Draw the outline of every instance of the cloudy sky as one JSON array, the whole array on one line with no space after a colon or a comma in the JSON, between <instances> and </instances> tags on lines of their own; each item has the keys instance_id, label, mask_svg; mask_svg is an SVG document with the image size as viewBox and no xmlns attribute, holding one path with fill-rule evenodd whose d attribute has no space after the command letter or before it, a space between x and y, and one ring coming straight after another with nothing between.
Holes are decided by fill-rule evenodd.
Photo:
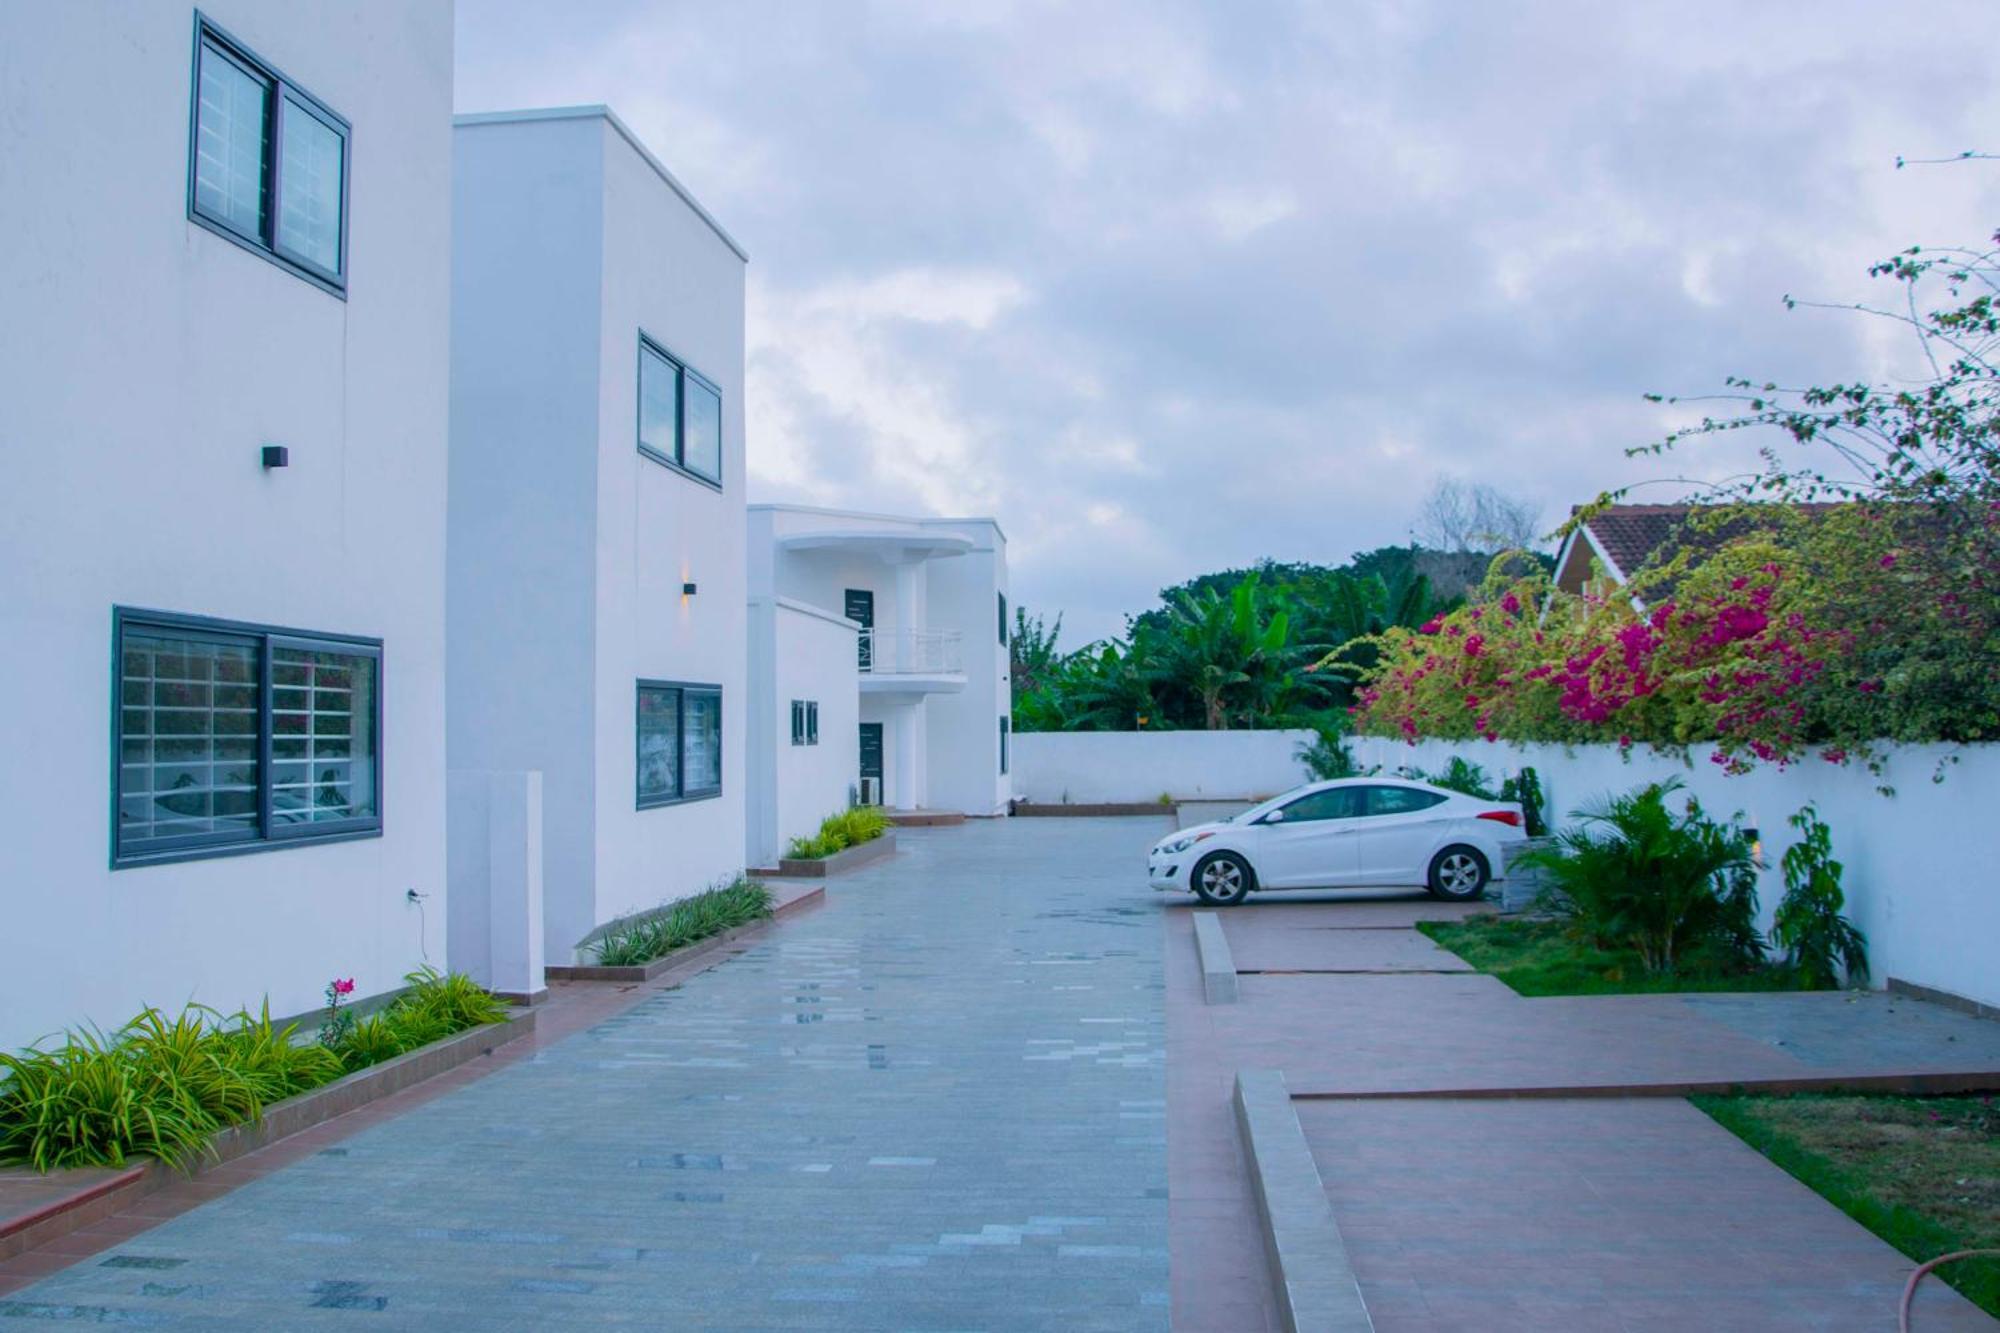
<instances>
[{"instance_id":1,"label":"cloudy sky","mask_svg":"<svg viewBox=\"0 0 2000 1333\"><path fill-rule=\"evenodd\" d=\"M1007 532L1017 601L1065 617L1065 645L1116 631L1165 584L1262 557L1340 562L1357 550L1406 539L1422 494L1444 476L1493 483L1539 503L1548 522L1603 488L1667 474L1723 475L1743 462L1716 449L1636 464L1621 454L1672 424L1644 391L1703 392L1731 372L1824 379L1882 369L1900 345L1844 315L1783 310L1782 295L1859 299L1867 262L1903 244L1975 240L2000 224L2000 164L1894 170L1894 159L2000 148L2000 4L1928 0L1917 13L1847 0L1483 3L1431 0L836 3L654 0L458 0L459 109L609 102L750 251L748 429L752 499L998 516Z\"/></svg>"}]
</instances>

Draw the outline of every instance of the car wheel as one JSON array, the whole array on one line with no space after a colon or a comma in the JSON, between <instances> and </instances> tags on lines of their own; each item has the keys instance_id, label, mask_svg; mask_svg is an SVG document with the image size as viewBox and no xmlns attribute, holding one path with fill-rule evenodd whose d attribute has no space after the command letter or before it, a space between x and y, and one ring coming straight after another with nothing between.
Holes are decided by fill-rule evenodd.
<instances>
[{"instance_id":1,"label":"car wheel","mask_svg":"<svg viewBox=\"0 0 2000 1333\"><path fill-rule=\"evenodd\" d=\"M1192 885L1196 894L1204 902L1217 907L1240 904L1254 887L1254 874L1247 862L1233 852L1216 852L1206 857L1197 864L1192 874Z\"/></svg>"},{"instance_id":2,"label":"car wheel","mask_svg":"<svg viewBox=\"0 0 2000 1333\"><path fill-rule=\"evenodd\" d=\"M1484 855L1472 846L1456 845L1443 848L1432 860L1428 875L1428 889L1434 896L1453 901L1470 901L1480 897L1490 879L1490 868Z\"/></svg>"}]
</instances>

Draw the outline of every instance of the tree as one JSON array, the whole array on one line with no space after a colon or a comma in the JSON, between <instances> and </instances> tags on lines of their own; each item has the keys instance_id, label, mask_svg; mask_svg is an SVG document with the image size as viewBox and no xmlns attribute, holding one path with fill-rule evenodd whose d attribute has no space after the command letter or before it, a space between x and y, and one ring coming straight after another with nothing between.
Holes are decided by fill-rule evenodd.
<instances>
[{"instance_id":1,"label":"tree","mask_svg":"<svg viewBox=\"0 0 2000 1333\"><path fill-rule=\"evenodd\" d=\"M1436 483L1420 507L1412 531L1419 544L1446 552L1477 552L1489 554L1531 547L1539 536L1539 509L1531 502L1507 495L1489 484L1464 482L1455 478L1445 478Z\"/></svg>"},{"instance_id":2,"label":"tree","mask_svg":"<svg viewBox=\"0 0 2000 1333\"><path fill-rule=\"evenodd\" d=\"M1040 692L1059 665L1062 658L1056 647L1063 618L1058 612L1052 625L1046 624L1042 615L1030 616L1025 608L1017 605L1013 629L1009 640L1010 674L1015 694Z\"/></svg>"}]
</instances>

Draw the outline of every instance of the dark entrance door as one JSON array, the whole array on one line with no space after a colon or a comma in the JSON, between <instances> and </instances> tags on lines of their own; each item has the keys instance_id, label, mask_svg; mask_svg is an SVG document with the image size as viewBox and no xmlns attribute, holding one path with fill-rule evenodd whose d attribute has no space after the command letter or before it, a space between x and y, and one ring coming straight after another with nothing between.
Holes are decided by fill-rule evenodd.
<instances>
[{"instance_id":1,"label":"dark entrance door","mask_svg":"<svg viewBox=\"0 0 2000 1333\"><path fill-rule=\"evenodd\" d=\"M883 786L883 723L860 723L859 728L859 763L864 793L869 789L871 778L876 804L887 804Z\"/></svg>"},{"instance_id":2,"label":"dark entrance door","mask_svg":"<svg viewBox=\"0 0 2000 1333\"><path fill-rule=\"evenodd\" d=\"M874 613L874 594L872 590L860 589L846 589L845 594L844 615L862 626L864 631L858 638L858 667L863 672L872 670ZM880 728L878 724L877 734L879 740Z\"/></svg>"}]
</instances>

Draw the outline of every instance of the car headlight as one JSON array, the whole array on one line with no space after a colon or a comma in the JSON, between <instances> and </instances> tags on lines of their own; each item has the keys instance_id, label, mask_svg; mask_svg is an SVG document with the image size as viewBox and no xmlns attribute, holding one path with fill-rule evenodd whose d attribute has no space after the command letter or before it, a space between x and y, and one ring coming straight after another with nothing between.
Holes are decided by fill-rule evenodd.
<instances>
[{"instance_id":1,"label":"car headlight","mask_svg":"<svg viewBox=\"0 0 2000 1333\"><path fill-rule=\"evenodd\" d=\"M1199 842L1214 835L1210 832L1205 832L1180 836L1159 845L1156 850L1163 854L1176 854L1185 851Z\"/></svg>"}]
</instances>

